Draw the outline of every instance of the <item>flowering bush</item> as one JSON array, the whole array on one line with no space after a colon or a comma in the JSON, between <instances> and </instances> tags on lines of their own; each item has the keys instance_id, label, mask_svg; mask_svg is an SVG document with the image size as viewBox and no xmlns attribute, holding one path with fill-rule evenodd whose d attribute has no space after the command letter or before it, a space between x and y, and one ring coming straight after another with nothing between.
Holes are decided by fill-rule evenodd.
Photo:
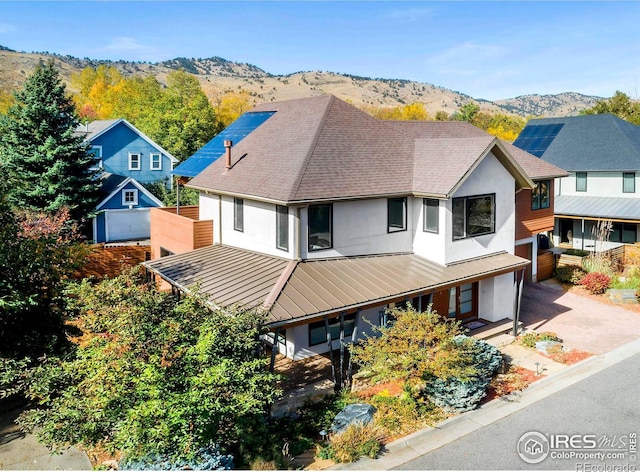
<instances>
[{"instance_id":1,"label":"flowering bush","mask_svg":"<svg viewBox=\"0 0 640 472\"><path fill-rule=\"evenodd\" d=\"M590 272L583 277L580 281L580 285L582 285L593 294L597 295L602 294L609 288L611 281L611 277L603 273L597 272Z\"/></svg>"}]
</instances>

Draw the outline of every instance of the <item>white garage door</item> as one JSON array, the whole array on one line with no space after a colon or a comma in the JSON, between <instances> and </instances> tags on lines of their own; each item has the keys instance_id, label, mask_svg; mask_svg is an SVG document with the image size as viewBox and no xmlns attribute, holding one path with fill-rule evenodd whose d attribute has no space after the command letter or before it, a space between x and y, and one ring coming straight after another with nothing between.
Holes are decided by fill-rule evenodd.
<instances>
[{"instance_id":1,"label":"white garage door","mask_svg":"<svg viewBox=\"0 0 640 472\"><path fill-rule=\"evenodd\" d=\"M139 239L148 239L150 236L150 212L148 208L146 209L124 210L111 210L105 212L106 234L106 242Z\"/></svg>"}]
</instances>

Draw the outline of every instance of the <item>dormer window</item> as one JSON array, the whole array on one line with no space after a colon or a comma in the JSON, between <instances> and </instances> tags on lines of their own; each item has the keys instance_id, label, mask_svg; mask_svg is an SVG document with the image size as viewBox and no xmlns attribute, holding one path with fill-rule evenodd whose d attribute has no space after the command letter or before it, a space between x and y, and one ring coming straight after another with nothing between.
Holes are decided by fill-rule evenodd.
<instances>
[{"instance_id":1,"label":"dormer window","mask_svg":"<svg viewBox=\"0 0 640 472\"><path fill-rule=\"evenodd\" d=\"M139 153L129 153L129 170L141 170L141 154Z\"/></svg>"}]
</instances>

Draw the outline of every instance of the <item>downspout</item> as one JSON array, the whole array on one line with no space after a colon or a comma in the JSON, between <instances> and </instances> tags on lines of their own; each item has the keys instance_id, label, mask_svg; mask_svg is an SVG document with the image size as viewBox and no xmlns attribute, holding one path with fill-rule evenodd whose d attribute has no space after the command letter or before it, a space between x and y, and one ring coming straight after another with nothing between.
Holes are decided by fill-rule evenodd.
<instances>
[{"instance_id":1,"label":"downspout","mask_svg":"<svg viewBox=\"0 0 640 472\"><path fill-rule=\"evenodd\" d=\"M518 330L520 314L521 300L523 288L523 284L525 275L525 269L523 269L516 273L516 295L515 312L513 325L513 329L512 336L518 336Z\"/></svg>"},{"instance_id":2,"label":"downspout","mask_svg":"<svg viewBox=\"0 0 640 472\"><path fill-rule=\"evenodd\" d=\"M343 380L344 372L344 311L340 315L340 369L338 381L339 381L339 389L342 389Z\"/></svg>"},{"instance_id":3,"label":"downspout","mask_svg":"<svg viewBox=\"0 0 640 472\"><path fill-rule=\"evenodd\" d=\"M585 226L585 221L584 217L582 218L581 219L581 234L582 232L581 239L581 250L584 250L584 244ZM595 247L595 242L594 244L594 249Z\"/></svg>"}]
</instances>

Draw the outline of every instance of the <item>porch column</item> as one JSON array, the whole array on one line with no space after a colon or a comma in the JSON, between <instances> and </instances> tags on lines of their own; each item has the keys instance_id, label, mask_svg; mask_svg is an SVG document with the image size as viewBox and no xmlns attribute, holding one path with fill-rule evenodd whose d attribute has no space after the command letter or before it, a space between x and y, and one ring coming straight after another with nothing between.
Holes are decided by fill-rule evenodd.
<instances>
[{"instance_id":1,"label":"porch column","mask_svg":"<svg viewBox=\"0 0 640 472\"><path fill-rule=\"evenodd\" d=\"M352 333L352 337L351 344L353 344L356 342L358 331L358 321L360 317L361 312L359 309L356 313L354 324L354 328ZM349 388L352 384L352 357L349 352L349 356L347 372L347 378L346 378Z\"/></svg>"},{"instance_id":2,"label":"porch column","mask_svg":"<svg viewBox=\"0 0 640 472\"><path fill-rule=\"evenodd\" d=\"M332 340L329 325L328 317L326 314L324 317L326 333L326 337L329 350L329 354L331 366L332 377L335 387L337 387L337 384L335 368L333 357Z\"/></svg>"},{"instance_id":3,"label":"porch column","mask_svg":"<svg viewBox=\"0 0 640 472\"><path fill-rule=\"evenodd\" d=\"M525 270L524 268L519 271L516 271L516 292L515 309L512 335L517 337L518 333L518 329L520 313L521 300L523 288L523 284L525 276Z\"/></svg>"},{"instance_id":4,"label":"porch column","mask_svg":"<svg viewBox=\"0 0 640 472\"><path fill-rule=\"evenodd\" d=\"M341 389L342 387L344 371L344 311L340 315L340 370L338 380L338 388Z\"/></svg>"},{"instance_id":5,"label":"porch column","mask_svg":"<svg viewBox=\"0 0 640 472\"><path fill-rule=\"evenodd\" d=\"M273 373L275 365L275 362L277 351L279 352L279 347L278 340L281 328L277 326L274 337L274 342L272 346L271 358L269 372Z\"/></svg>"}]
</instances>

